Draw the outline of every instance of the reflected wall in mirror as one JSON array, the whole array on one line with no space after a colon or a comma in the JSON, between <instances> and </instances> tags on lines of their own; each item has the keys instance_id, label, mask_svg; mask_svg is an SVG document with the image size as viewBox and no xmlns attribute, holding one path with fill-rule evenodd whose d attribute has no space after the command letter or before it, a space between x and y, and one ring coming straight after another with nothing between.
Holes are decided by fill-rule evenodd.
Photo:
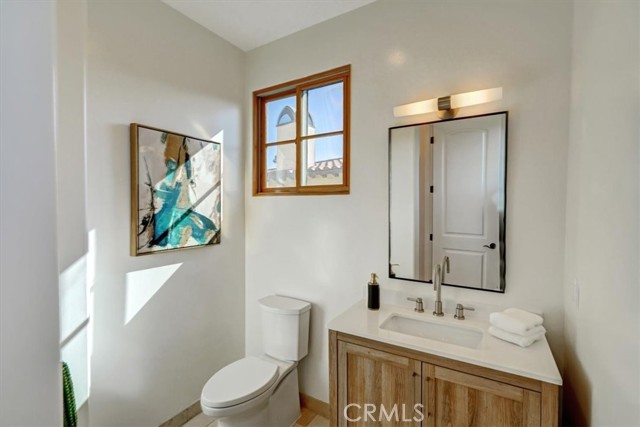
<instances>
[{"instance_id":1,"label":"reflected wall in mirror","mask_svg":"<svg viewBox=\"0 0 640 427\"><path fill-rule=\"evenodd\" d=\"M445 256L449 257L450 271L445 276L442 284L498 292L505 292L505 233L506 197L507 111L478 116L396 127L389 130L389 186L390 194L389 223L389 277L399 279L431 283L433 266L442 263Z\"/></svg>"}]
</instances>

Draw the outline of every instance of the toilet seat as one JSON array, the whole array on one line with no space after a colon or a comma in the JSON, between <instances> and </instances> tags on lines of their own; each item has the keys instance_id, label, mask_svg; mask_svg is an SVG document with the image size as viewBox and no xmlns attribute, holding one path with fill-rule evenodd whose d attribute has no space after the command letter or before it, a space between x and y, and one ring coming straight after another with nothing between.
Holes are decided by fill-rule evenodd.
<instances>
[{"instance_id":1,"label":"toilet seat","mask_svg":"<svg viewBox=\"0 0 640 427\"><path fill-rule=\"evenodd\" d=\"M209 408L225 408L238 405L248 401L265 392L276 382L279 376L279 365L260 358L249 356L228 365L212 376L204 386L201 397L201 404Z\"/></svg>"}]
</instances>

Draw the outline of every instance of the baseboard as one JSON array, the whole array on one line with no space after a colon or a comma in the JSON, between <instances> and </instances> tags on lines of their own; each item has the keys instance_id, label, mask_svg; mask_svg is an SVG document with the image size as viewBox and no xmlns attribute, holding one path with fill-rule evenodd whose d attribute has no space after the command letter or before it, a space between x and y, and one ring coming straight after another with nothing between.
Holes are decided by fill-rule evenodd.
<instances>
[{"instance_id":1,"label":"baseboard","mask_svg":"<svg viewBox=\"0 0 640 427\"><path fill-rule=\"evenodd\" d=\"M330 411L328 403L307 395L303 393L300 393L300 400L301 406L306 408L315 413L323 417L328 419Z\"/></svg>"},{"instance_id":2,"label":"baseboard","mask_svg":"<svg viewBox=\"0 0 640 427\"><path fill-rule=\"evenodd\" d=\"M176 415L164 422L158 427L179 427L183 425L188 421L193 418L201 412L200 401L198 400L188 407Z\"/></svg>"}]
</instances>

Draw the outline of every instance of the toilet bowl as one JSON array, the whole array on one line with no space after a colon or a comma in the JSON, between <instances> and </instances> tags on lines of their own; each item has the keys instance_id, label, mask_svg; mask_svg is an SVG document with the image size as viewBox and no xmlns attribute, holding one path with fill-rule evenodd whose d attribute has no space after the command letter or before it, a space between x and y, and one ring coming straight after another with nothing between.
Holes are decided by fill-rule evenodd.
<instances>
[{"instance_id":1,"label":"toilet bowl","mask_svg":"<svg viewBox=\"0 0 640 427\"><path fill-rule=\"evenodd\" d=\"M206 384L201 394L201 407L204 415L220 418L217 425L221 427L242 426L291 426L300 415L298 389L297 362L286 362L273 359L267 356L257 357L250 356L239 360L218 371ZM273 407L278 411L269 411Z\"/></svg>"},{"instance_id":2,"label":"toilet bowl","mask_svg":"<svg viewBox=\"0 0 640 427\"><path fill-rule=\"evenodd\" d=\"M218 418L218 427L288 427L294 424L300 414L297 365L299 360L306 356L308 351L308 333L310 304L300 300L279 296L268 296L259 301L262 309L263 341L264 354L258 357L249 356L227 365L212 376L204 386L201 396L201 407L204 414Z\"/></svg>"}]
</instances>

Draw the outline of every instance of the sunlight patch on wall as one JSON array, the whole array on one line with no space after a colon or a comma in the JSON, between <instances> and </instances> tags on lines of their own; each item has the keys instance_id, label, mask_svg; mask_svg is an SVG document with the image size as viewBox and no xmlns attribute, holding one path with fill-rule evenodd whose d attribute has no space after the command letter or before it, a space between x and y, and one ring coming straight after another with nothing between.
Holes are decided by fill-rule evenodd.
<instances>
[{"instance_id":1,"label":"sunlight patch on wall","mask_svg":"<svg viewBox=\"0 0 640 427\"><path fill-rule=\"evenodd\" d=\"M126 273L126 284L125 317L124 324L127 325L151 299L158 291L180 267L182 263L174 264Z\"/></svg>"},{"instance_id":2,"label":"sunlight patch on wall","mask_svg":"<svg viewBox=\"0 0 640 427\"><path fill-rule=\"evenodd\" d=\"M90 360L88 356L88 338L89 334L88 325L88 320L70 337L64 343L61 349L61 358L68 364L72 377L74 388L74 395L76 402L77 409L84 404L88 399L90 394Z\"/></svg>"},{"instance_id":3,"label":"sunlight patch on wall","mask_svg":"<svg viewBox=\"0 0 640 427\"><path fill-rule=\"evenodd\" d=\"M76 402L76 407L80 407L87 402L90 394L91 382L90 372L92 347L93 287L95 278L96 230L94 229L88 232L88 252L61 273L59 277L60 323L60 337L61 359L68 364L72 377Z\"/></svg>"},{"instance_id":4,"label":"sunlight patch on wall","mask_svg":"<svg viewBox=\"0 0 640 427\"><path fill-rule=\"evenodd\" d=\"M220 130L218 133L211 138L211 141L221 144L220 145L222 159L220 167L220 172L221 192L224 196L224 166L226 162L225 156L224 135L224 130ZM221 197L220 218L221 226L224 219L224 204L225 196ZM230 228L226 228L225 233L228 233L229 229Z\"/></svg>"},{"instance_id":5,"label":"sunlight patch on wall","mask_svg":"<svg viewBox=\"0 0 640 427\"><path fill-rule=\"evenodd\" d=\"M217 134L213 136L210 140L214 142L221 143L221 145L224 141L224 130L222 130L217 133Z\"/></svg>"},{"instance_id":6,"label":"sunlight patch on wall","mask_svg":"<svg viewBox=\"0 0 640 427\"><path fill-rule=\"evenodd\" d=\"M67 363L71 373L74 386L74 393L77 408L88 400L90 386L88 338L89 314L87 304L87 255L84 255L60 274L59 279L60 321L60 334L61 360Z\"/></svg>"},{"instance_id":7,"label":"sunlight patch on wall","mask_svg":"<svg viewBox=\"0 0 640 427\"><path fill-rule=\"evenodd\" d=\"M87 278L87 257L85 254L61 273L59 278L60 318L60 331L61 341L65 341L85 322L88 317L87 302L86 294L87 290L86 282Z\"/></svg>"},{"instance_id":8,"label":"sunlight patch on wall","mask_svg":"<svg viewBox=\"0 0 640 427\"><path fill-rule=\"evenodd\" d=\"M91 365L90 363L93 352L93 326L92 321L94 314L94 289L96 273L97 245L96 229L91 229L88 234L88 254L86 267L87 287L87 307L89 320L88 331L89 329L88 338L88 349L89 369L91 369ZM91 379L89 376L89 387L90 389Z\"/></svg>"}]
</instances>

